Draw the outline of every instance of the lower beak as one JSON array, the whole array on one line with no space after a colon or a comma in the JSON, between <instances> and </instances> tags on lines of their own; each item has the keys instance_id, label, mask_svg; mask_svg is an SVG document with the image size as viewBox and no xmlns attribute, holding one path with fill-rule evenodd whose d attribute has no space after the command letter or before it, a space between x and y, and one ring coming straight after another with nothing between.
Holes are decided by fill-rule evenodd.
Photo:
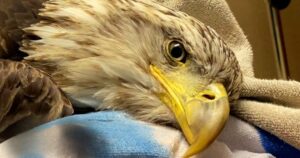
<instances>
[{"instance_id":1,"label":"lower beak","mask_svg":"<svg viewBox=\"0 0 300 158\"><path fill-rule=\"evenodd\" d=\"M178 91L178 88L174 87L162 73L155 67L151 66L151 72L156 79L160 81L160 82L166 90L167 94L161 94L160 97L163 102L169 107L174 114L176 119L182 130L184 134L187 141L189 142L190 146L183 157L189 157L198 153L202 151L212 143L219 134L223 128L228 118L229 114L229 106L228 97L225 89L223 85L219 83L214 83L209 85L201 91L196 93L197 95L190 96L185 93Z\"/></svg>"}]
</instances>

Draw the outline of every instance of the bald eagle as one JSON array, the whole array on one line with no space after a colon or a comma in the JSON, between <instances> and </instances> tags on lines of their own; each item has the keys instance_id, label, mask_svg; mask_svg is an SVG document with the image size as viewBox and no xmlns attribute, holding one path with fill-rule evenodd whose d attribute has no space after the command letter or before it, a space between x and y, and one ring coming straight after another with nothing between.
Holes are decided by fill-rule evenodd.
<instances>
[{"instance_id":1,"label":"bald eagle","mask_svg":"<svg viewBox=\"0 0 300 158\"><path fill-rule=\"evenodd\" d=\"M191 146L185 155L192 155L204 149L215 139L224 125L229 114L229 104L233 104L238 99L242 77L238 62L234 54L213 29L185 13L170 9L149 0L0 0L0 57L3 58L0 65L0 99L1 108L6 107L6 114L13 110L18 113L23 110L24 116L32 115L47 116L47 121L73 112L68 99L73 100L73 106L91 107L97 110L118 110L123 111L140 120L163 125L170 125L181 129ZM18 62L8 61L7 59L22 60Z\"/></svg>"}]
</instances>

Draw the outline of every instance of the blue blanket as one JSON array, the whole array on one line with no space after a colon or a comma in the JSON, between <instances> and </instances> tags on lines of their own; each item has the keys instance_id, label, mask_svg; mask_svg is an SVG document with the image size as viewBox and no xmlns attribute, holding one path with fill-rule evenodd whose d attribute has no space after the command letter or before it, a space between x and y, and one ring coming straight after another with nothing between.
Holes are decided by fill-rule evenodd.
<instances>
[{"instance_id":1,"label":"blue blanket","mask_svg":"<svg viewBox=\"0 0 300 158\"><path fill-rule=\"evenodd\" d=\"M188 146L184 138L179 131L171 128L159 126L135 120L126 114L119 112L99 112L67 117L37 127L27 132L14 137L0 144L0 157L6 158L15 157L21 158L66 157L92 158L97 157L181 157ZM258 157L300 157L300 151L299 151L275 137L244 122L233 117L231 117L222 133L216 141L205 151L197 156L202 157Z\"/></svg>"}]
</instances>

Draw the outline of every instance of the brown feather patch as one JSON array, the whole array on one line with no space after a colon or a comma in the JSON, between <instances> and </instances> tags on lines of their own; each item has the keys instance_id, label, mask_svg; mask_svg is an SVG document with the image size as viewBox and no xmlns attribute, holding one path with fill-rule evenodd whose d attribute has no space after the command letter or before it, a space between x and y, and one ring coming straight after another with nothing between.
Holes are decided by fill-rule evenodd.
<instances>
[{"instance_id":1,"label":"brown feather patch","mask_svg":"<svg viewBox=\"0 0 300 158\"><path fill-rule=\"evenodd\" d=\"M71 104L64 94L54 82L53 82L48 75L41 71L32 67L25 63L9 61L0 59L0 132L4 131L8 127L21 120L32 116L36 118L35 122L43 123L63 116L73 114L73 109Z\"/></svg>"}]
</instances>

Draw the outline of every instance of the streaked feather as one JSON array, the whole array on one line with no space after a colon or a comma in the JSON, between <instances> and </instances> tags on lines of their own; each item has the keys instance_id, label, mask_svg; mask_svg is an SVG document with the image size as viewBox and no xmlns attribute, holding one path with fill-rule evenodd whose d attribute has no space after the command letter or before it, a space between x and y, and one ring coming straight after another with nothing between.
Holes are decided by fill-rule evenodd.
<instances>
[{"instance_id":1,"label":"streaked feather","mask_svg":"<svg viewBox=\"0 0 300 158\"><path fill-rule=\"evenodd\" d=\"M67 115L73 114L73 109L69 101L64 94L55 83L56 82L52 81L48 75L41 71L36 69L25 63L9 61L0 59L0 132L2 132L8 127L16 123L21 120L32 118L31 121L26 123L26 127L31 127L35 125Z\"/></svg>"}]
</instances>

